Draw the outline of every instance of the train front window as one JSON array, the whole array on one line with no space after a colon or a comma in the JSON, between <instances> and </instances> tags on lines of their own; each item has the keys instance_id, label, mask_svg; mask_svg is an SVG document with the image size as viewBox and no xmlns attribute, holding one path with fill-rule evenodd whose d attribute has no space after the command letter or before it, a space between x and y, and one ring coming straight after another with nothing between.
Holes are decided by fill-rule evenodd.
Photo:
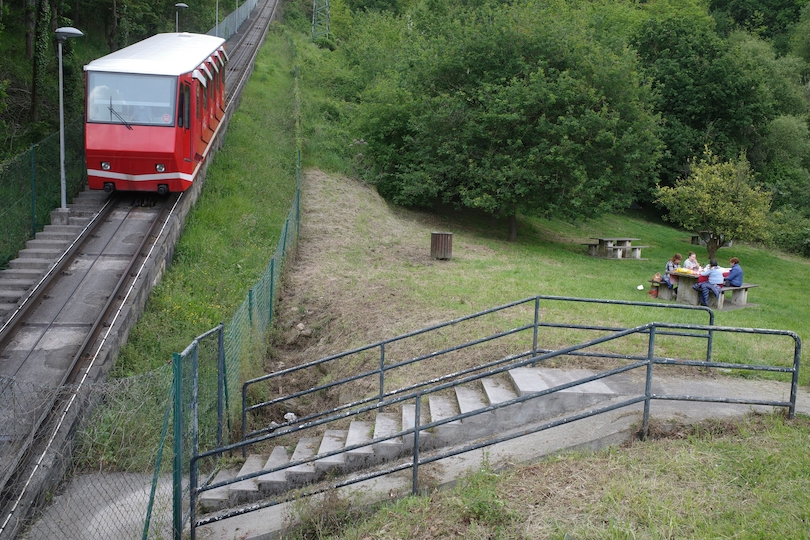
<instances>
[{"instance_id":1,"label":"train front window","mask_svg":"<svg viewBox=\"0 0 810 540\"><path fill-rule=\"evenodd\" d=\"M150 125L173 126L176 117L175 108L177 77L99 72L90 72L88 80L87 122L135 125Z\"/></svg>"}]
</instances>

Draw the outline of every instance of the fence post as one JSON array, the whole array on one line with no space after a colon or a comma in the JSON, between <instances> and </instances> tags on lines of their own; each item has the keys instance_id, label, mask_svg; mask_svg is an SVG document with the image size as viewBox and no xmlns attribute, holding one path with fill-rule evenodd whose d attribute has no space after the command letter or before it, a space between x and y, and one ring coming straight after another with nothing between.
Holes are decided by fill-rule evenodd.
<instances>
[{"instance_id":1,"label":"fence post","mask_svg":"<svg viewBox=\"0 0 810 540\"><path fill-rule=\"evenodd\" d=\"M646 439L648 435L649 413L650 409L653 367L655 333L655 325L650 326L649 334L647 360L647 365L644 408L642 434L642 439Z\"/></svg>"},{"instance_id":2,"label":"fence post","mask_svg":"<svg viewBox=\"0 0 810 540\"><path fill-rule=\"evenodd\" d=\"M182 356L178 353L173 353L174 402L174 454L173 477L173 536L174 540L182 540L183 518L182 491L182 381L182 366L181 368Z\"/></svg>"},{"instance_id":3,"label":"fence post","mask_svg":"<svg viewBox=\"0 0 810 540\"><path fill-rule=\"evenodd\" d=\"M32 144L30 152L31 156L31 167L30 171L31 181L31 235L33 237L36 231L36 206L35 183L35 150L36 146Z\"/></svg>"},{"instance_id":4,"label":"fence post","mask_svg":"<svg viewBox=\"0 0 810 540\"><path fill-rule=\"evenodd\" d=\"M253 296L253 289L251 288L248 292L248 309L249 323L252 332L253 329L253 307L254 303Z\"/></svg>"},{"instance_id":5,"label":"fence post","mask_svg":"<svg viewBox=\"0 0 810 540\"><path fill-rule=\"evenodd\" d=\"M217 412L218 417L217 422L217 445L222 447L223 416L228 413L228 429L230 433L230 425L227 401L227 389L226 370L224 348L224 324L220 322L217 335L218 337L218 369Z\"/></svg>"}]
</instances>

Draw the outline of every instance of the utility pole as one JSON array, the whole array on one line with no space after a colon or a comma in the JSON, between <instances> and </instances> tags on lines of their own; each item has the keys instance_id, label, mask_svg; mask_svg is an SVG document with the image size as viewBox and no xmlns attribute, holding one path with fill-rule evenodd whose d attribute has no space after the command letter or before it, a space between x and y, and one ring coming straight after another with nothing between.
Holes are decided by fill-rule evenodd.
<instances>
[{"instance_id":1,"label":"utility pole","mask_svg":"<svg viewBox=\"0 0 810 540\"><path fill-rule=\"evenodd\" d=\"M312 26L312 40L315 41L322 37L329 38L330 11L329 0L314 0L314 4Z\"/></svg>"}]
</instances>

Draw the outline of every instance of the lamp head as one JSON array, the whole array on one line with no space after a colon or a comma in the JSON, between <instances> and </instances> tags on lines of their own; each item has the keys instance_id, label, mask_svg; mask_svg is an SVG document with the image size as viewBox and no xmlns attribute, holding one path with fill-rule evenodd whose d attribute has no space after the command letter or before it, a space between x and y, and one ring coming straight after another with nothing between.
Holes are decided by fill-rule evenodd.
<instances>
[{"instance_id":1,"label":"lamp head","mask_svg":"<svg viewBox=\"0 0 810 540\"><path fill-rule=\"evenodd\" d=\"M188 8L188 5L185 3L176 3L175 6L176 10L184 9Z\"/></svg>"},{"instance_id":2,"label":"lamp head","mask_svg":"<svg viewBox=\"0 0 810 540\"><path fill-rule=\"evenodd\" d=\"M61 27L55 30L57 41L61 42L65 42L69 38L75 38L82 37L84 34L79 30L75 28L71 27Z\"/></svg>"}]
</instances>

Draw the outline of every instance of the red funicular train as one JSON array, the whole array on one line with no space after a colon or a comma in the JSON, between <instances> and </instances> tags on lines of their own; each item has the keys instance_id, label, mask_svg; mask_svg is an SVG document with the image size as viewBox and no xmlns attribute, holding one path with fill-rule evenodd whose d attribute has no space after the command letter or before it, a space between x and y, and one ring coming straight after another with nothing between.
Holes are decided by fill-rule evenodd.
<instances>
[{"instance_id":1,"label":"red funicular train","mask_svg":"<svg viewBox=\"0 0 810 540\"><path fill-rule=\"evenodd\" d=\"M85 66L86 82L85 150L89 187L93 189L157 192L161 194L183 191L190 187L207 155L225 112L225 66L227 59L222 38L188 33L159 34L98 59Z\"/></svg>"}]
</instances>

